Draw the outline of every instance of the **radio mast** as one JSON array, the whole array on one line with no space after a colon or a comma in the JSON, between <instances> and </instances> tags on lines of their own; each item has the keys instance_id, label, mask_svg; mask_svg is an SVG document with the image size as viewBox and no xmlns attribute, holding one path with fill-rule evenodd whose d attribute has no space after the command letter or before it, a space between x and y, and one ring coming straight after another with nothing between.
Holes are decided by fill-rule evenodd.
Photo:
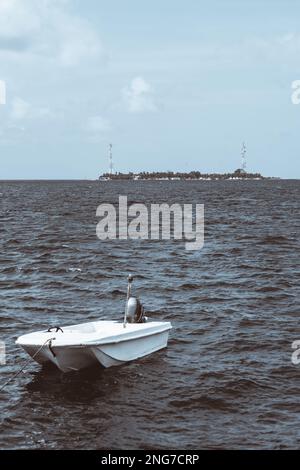
<instances>
[{"instance_id":1,"label":"radio mast","mask_svg":"<svg viewBox=\"0 0 300 470\"><path fill-rule=\"evenodd\" d=\"M111 176L113 173L113 162L112 149L112 145L110 142L109 147L109 171Z\"/></svg>"},{"instance_id":2,"label":"radio mast","mask_svg":"<svg viewBox=\"0 0 300 470\"><path fill-rule=\"evenodd\" d=\"M246 150L247 152L245 142L243 142L241 152L241 168L245 173L246 171Z\"/></svg>"}]
</instances>

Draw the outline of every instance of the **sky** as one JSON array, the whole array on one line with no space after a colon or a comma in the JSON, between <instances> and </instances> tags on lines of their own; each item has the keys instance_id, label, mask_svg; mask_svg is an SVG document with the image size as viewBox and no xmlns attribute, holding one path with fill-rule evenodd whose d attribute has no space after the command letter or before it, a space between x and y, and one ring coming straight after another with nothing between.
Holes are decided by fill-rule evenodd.
<instances>
[{"instance_id":1,"label":"sky","mask_svg":"<svg viewBox=\"0 0 300 470\"><path fill-rule=\"evenodd\" d=\"M296 0L162 0L105 0L0 0L0 179L94 179L109 169L108 144L113 143L114 171L176 171L229 172L241 166L241 148L244 140L247 148L247 170L284 178L300 178L300 104L292 103L292 83L300 78L300 2Z\"/></svg>"}]
</instances>

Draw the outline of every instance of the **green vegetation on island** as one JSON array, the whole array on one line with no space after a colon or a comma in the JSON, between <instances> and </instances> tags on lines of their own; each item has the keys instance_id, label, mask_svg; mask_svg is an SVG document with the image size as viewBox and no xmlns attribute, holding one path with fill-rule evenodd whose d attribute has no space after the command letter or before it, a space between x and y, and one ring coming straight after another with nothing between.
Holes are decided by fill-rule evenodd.
<instances>
[{"instance_id":1,"label":"green vegetation on island","mask_svg":"<svg viewBox=\"0 0 300 470\"><path fill-rule=\"evenodd\" d=\"M250 179L254 180L267 179L259 173L249 173L242 169L238 169L232 173L226 173L222 174L214 173L202 173L199 171L192 171L188 173L184 172L174 172L170 171L164 172L140 172L136 173L132 172L124 173L120 172L112 173L105 173L99 177L99 180L169 180L243 180Z\"/></svg>"}]
</instances>

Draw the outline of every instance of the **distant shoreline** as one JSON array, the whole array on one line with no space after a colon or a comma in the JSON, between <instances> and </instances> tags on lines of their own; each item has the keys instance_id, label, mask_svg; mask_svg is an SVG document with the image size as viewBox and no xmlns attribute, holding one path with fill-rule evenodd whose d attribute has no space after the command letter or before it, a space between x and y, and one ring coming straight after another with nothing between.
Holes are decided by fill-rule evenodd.
<instances>
[{"instance_id":1,"label":"distant shoreline","mask_svg":"<svg viewBox=\"0 0 300 470\"><path fill-rule=\"evenodd\" d=\"M44 178L27 179L21 178L13 179L9 178L5 179L0 179L0 183L4 183L7 182L11 183L16 182L16 183L25 182L42 182L46 183L63 182L89 182L118 181L162 181L189 181L193 182L198 181L300 181L300 178L276 177L249 178L248 178L236 178L232 179L224 178L216 178L186 179L174 180L168 179L168 180L151 178L145 179L107 179L106 180L98 178L79 178L73 179L61 178L50 178L52 179Z\"/></svg>"},{"instance_id":2,"label":"distant shoreline","mask_svg":"<svg viewBox=\"0 0 300 470\"><path fill-rule=\"evenodd\" d=\"M100 181L112 181L119 180L123 181L128 180L135 180L144 181L148 180L153 181L199 181L204 180L208 181L215 180L256 180L277 179L281 179L278 177L265 177L258 173L249 173L238 168L235 172L222 174L214 173L201 173L197 171L193 171L188 173L178 172L147 172L131 173L133 172L125 173L104 173L99 178Z\"/></svg>"}]
</instances>

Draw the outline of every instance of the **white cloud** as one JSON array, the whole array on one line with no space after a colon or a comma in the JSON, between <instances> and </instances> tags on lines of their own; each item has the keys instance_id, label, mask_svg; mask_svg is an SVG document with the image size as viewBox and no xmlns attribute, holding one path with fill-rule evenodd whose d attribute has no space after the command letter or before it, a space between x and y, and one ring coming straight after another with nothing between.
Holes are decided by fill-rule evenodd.
<instances>
[{"instance_id":1,"label":"white cloud","mask_svg":"<svg viewBox=\"0 0 300 470\"><path fill-rule=\"evenodd\" d=\"M86 130L91 133L104 133L109 132L112 128L111 124L109 120L103 117L98 115L99 116L94 116L89 118L86 125Z\"/></svg>"},{"instance_id":2,"label":"white cloud","mask_svg":"<svg viewBox=\"0 0 300 470\"><path fill-rule=\"evenodd\" d=\"M12 101L10 117L13 121L19 121L27 119L37 119L47 117L51 117L52 114L48 107L44 107L34 106L26 101L19 97L15 97Z\"/></svg>"},{"instance_id":3,"label":"white cloud","mask_svg":"<svg viewBox=\"0 0 300 470\"><path fill-rule=\"evenodd\" d=\"M71 10L69 0L0 0L0 53L16 57L26 54L32 57L36 56L55 61L64 66L76 66L84 60L99 58L104 53L98 35L89 22L73 14Z\"/></svg>"},{"instance_id":4,"label":"white cloud","mask_svg":"<svg viewBox=\"0 0 300 470\"><path fill-rule=\"evenodd\" d=\"M22 99L17 97L13 99L11 113L11 118L14 120L21 120L25 118L29 115L30 109L30 105L29 103Z\"/></svg>"},{"instance_id":5,"label":"white cloud","mask_svg":"<svg viewBox=\"0 0 300 470\"><path fill-rule=\"evenodd\" d=\"M0 48L6 48L10 43L12 48L15 41L27 38L40 29L41 25L41 19L37 7L37 2L30 0L23 1L17 0L1 0L0 5Z\"/></svg>"},{"instance_id":6,"label":"white cloud","mask_svg":"<svg viewBox=\"0 0 300 470\"><path fill-rule=\"evenodd\" d=\"M150 84L141 77L135 77L131 82L130 86L122 90L123 99L126 105L129 112L134 113L148 112L152 112L158 110L153 100L153 92Z\"/></svg>"},{"instance_id":7,"label":"white cloud","mask_svg":"<svg viewBox=\"0 0 300 470\"><path fill-rule=\"evenodd\" d=\"M95 59L101 55L102 51L102 47L99 39L95 31L92 30L87 23L82 20L74 19L71 21L63 22L61 25L61 34L63 39L60 50L59 57L62 64L66 66L70 66L77 65L80 61L88 59Z\"/></svg>"}]
</instances>

